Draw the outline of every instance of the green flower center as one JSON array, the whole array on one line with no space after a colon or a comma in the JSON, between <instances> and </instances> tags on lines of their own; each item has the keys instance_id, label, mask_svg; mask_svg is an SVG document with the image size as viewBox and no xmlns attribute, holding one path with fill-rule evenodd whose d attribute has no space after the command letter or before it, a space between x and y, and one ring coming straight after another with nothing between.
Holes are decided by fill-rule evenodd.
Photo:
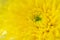
<instances>
[{"instance_id":1,"label":"green flower center","mask_svg":"<svg viewBox=\"0 0 60 40\"><path fill-rule=\"evenodd\" d=\"M38 16L37 16L34 18L36 23L36 21L40 21L42 19Z\"/></svg>"}]
</instances>

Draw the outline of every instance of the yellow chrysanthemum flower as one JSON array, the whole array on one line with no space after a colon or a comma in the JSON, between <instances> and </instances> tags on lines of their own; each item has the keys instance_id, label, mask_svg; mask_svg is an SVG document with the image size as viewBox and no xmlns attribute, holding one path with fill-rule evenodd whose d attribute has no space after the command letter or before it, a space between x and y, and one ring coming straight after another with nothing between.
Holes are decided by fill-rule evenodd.
<instances>
[{"instance_id":1,"label":"yellow chrysanthemum flower","mask_svg":"<svg viewBox=\"0 0 60 40\"><path fill-rule=\"evenodd\" d=\"M60 0L0 0L0 40L60 40L60 26L59 28L60 24Z\"/></svg>"}]
</instances>

